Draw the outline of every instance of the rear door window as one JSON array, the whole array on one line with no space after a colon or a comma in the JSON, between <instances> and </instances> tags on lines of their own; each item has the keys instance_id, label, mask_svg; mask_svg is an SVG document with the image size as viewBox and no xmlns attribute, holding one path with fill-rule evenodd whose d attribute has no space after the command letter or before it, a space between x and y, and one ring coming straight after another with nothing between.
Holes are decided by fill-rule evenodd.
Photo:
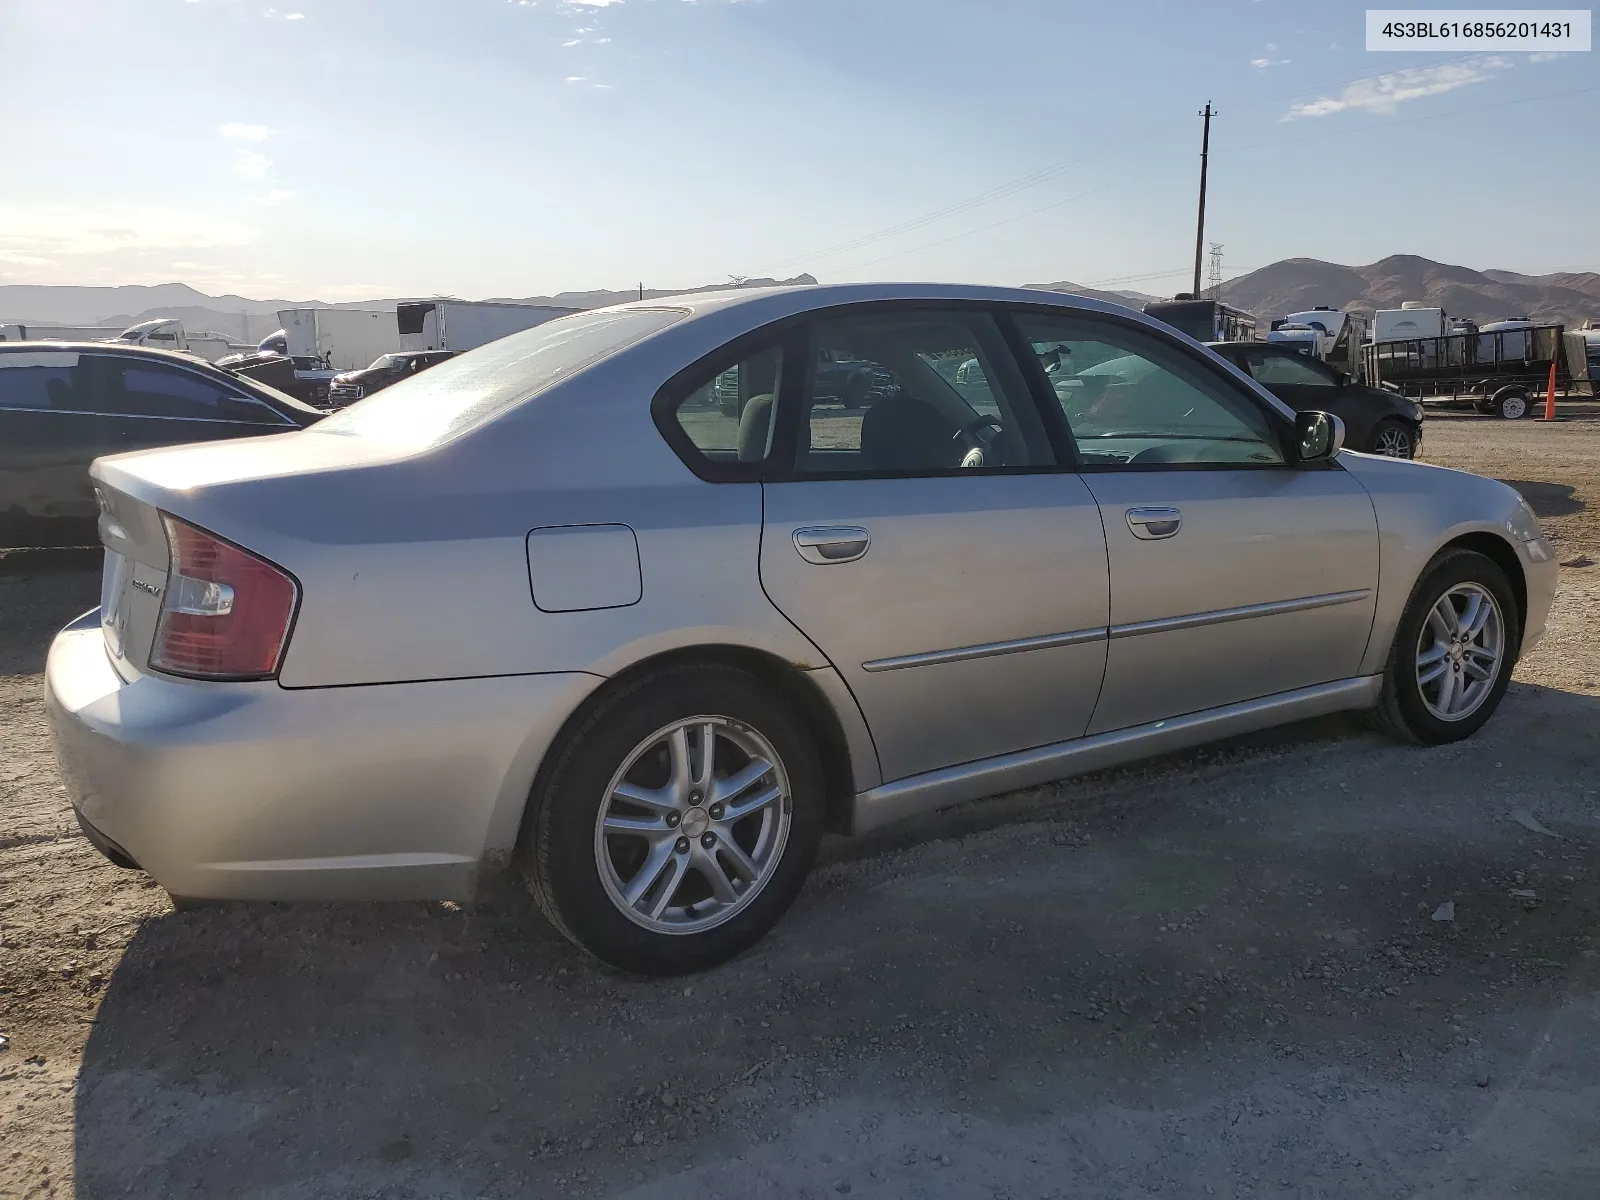
<instances>
[{"instance_id":1,"label":"rear door window","mask_svg":"<svg viewBox=\"0 0 1600 1200\"><path fill-rule=\"evenodd\" d=\"M94 401L99 411L122 416L256 424L284 424L283 419L265 406L218 381L159 361L95 357L91 361L94 379Z\"/></svg>"},{"instance_id":2,"label":"rear door window","mask_svg":"<svg viewBox=\"0 0 1600 1200\"><path fill-rule=\"evenodd\" d=\"M38 352L0 355L0 410L51 411L71 412L84 410L81 398L78 368L79 354L72 352Z\"/></svg>"}]
</instances>

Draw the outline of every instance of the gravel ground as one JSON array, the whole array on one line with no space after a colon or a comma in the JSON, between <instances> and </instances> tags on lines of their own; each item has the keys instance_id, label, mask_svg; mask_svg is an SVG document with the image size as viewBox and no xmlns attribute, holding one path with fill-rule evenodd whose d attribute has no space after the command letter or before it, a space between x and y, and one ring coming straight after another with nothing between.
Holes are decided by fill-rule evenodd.
<instances>
[{"instance_id":1,"label":"gravel ground","mask_svg":"<svg viewBox=\"0 0 1600 1200\"><path fill-rule=\"evenodd\" d=\"M68 553L0 558L0 1034L0 1195L329 1197L372 1196L909 1197L1593 1197L1600 1194L1600 869L1600 567L1566 568L1550 638L1523 661L1501 713L1471 742L1440 750L1403 749L1336 719L959 810L859 843L839 842L776 935L738 962L696 979L646 983L602 970L552 936L515 894L476 906L231 906L174 914L161 890L107 864L76 834L49 752L37 676L51 631L95 602L96 559ZM1426 457L1519 482L1573 564L1600 559L1600 415L1584 413L1555 425L1430 418Z\"/></svg>"}]
</instances>

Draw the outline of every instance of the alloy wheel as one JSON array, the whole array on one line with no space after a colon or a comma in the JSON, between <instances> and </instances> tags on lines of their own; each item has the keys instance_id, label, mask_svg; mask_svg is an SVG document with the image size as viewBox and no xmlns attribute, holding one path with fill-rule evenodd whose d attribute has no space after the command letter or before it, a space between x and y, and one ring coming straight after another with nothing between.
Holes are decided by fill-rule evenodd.
<instances>
[{"instance_id":1,"label":"alloy wheel","mask_svg":"<svg viewBox=\"0 0 1600 1200\"><path fill-rule=\"evenodd\" d=\"M1432 715L1443 721L1460 721L1475 712L1491 694L1503 664L1506 644L1505 623L1498 603L1491 592L1480 584L1465 582L1448 589L1430 611L1419 635L1416 659L1416 678L1425 706Z\"/></svg>"},{"instance_id":2,"label":"alloy wheel","mask_svg":"<svg viewBox=\"0 0 1600 1200\"><path fill-rule=\"evenodd\" d=\"M722 716L701 715L674 722L639 742L613 777L597 817L594 840L596 864L607 895L626 917L653 933L697 934L729 921L755 898L773 875L783 855L792 820L792 794L784 766L770 742L753 729Z\"/></svg>"},{"instance_id":3,"label":"alloy wheel","mask_svg":"<svg viewBox=\"0 0 1600 1200\"><path fill-rule=\"evenodd\" d=\"M1413 455L1413 446L1411 434L1404 428L1397 426L1391 426L1380 431L1376 442L1375 451L1380 455L1404 459L1410 459Z\"/></svg>"}]
</instances>

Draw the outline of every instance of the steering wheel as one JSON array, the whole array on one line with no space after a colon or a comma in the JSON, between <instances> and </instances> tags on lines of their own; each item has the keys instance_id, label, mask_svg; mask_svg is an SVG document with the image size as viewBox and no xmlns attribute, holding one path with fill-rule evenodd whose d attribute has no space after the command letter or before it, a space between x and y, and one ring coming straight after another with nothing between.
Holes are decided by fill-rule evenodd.
<instances>
[{"instance_id":1,"label":"steering wheel","mask_svg":"<svg viewBox=\"0 0 1600 1200\"><path fill-rule=\"evenodd\" d=\"M998 417L987 414L981 414L957 431L952 440L958 442L965 450L959 465L963 469L979 468L987 465L987 452L991 450L1003 427ZM983 431L986 427L990 430L986 436Z\"/></svg>"}]
</instances>

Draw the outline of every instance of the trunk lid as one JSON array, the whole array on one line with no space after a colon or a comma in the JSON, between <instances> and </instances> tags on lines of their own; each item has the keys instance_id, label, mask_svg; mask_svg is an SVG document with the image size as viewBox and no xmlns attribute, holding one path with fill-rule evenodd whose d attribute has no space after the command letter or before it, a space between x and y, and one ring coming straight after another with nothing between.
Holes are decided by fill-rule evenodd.
<instances>
[{"instance_id":1,"label":"trunk lid","mask_svg":"<svg viewBox=\"0 0 1600 1200\"><path fill-rule=\"evenodd\" d=\"M292 433L128 453L96 459L90 470L100 511L99 535L105 549L100 602L101 625L107 651L118 672L130 680L147 669L169 572L169 548L160 516L164 511L212 532L292 571L283 516L327 505L336 473L396 459L394 450L349 436Z\"/></svg>"}]
</instances>

